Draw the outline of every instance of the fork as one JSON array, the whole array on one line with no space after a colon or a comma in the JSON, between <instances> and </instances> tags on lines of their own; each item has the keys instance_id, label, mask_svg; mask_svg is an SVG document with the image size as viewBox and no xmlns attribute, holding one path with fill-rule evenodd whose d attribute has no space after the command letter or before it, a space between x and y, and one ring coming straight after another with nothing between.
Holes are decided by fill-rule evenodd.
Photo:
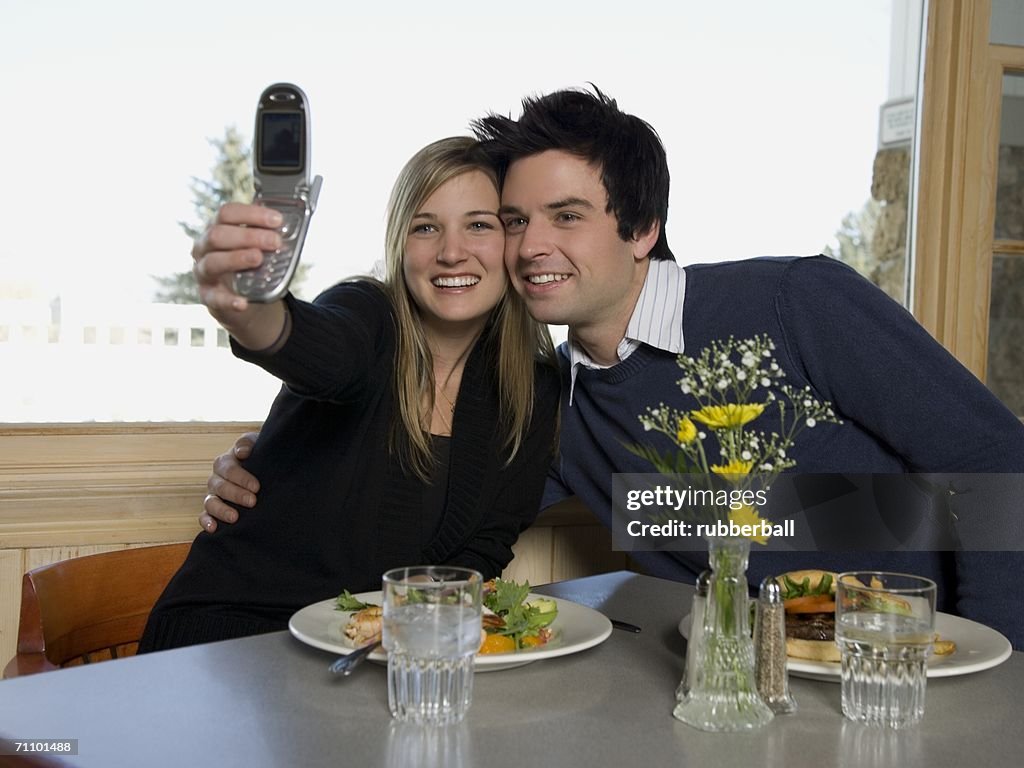
<instances>
[{"instance_id":1,"label":"fork","mask_svg":"<svg viewBox=\"0 0 1024 768\"><path fill-rule=\"evenodd\" d=\"M351 653L341 657L336 660L330 665L329 670L332 673L347 676L372 653L381 647L380 639L370 642Z\"/></svg>"}]
</instances>

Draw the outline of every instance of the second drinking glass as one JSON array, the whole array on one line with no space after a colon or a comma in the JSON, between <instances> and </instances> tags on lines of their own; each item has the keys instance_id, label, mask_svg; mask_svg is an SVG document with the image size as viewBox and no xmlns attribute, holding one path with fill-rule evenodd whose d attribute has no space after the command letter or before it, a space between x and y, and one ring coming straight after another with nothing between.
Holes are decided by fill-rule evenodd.
<instances>
[{"instance_id":1,"label":"second drinking glass","mask_svg":"<svg viewBox=\"0 0 1024 768\"><path fill-rule=\"evenodd\" d=\"M880 572L841 573L838 580L836 598L836 638L841 654L841 692L843 713L849 719L868 724L894 728L913 726L923 718L926 686L926 663L934 638L936 584L927 578L904 574Z\"/></svg>"}]
</instances>

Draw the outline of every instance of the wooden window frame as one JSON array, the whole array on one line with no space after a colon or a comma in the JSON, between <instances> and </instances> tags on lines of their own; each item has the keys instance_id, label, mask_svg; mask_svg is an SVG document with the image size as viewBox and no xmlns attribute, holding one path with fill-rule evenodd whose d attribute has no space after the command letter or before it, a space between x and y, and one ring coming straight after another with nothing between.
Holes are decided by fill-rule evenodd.
<instances>
[{"instance_id":1,"label":"wooden window frame","mask_svg":"<svg viewBox=\"0 0 1024 768\"><path fill-rule=\"evenodd\" d=\"M928 8L918 201L914 260L915 280L913 312L926 329L980 379L985 381L988 347L992 261L994 253L1024 254L1024 241L994 241L994 230L1003 75L1024 72L1024 47L990 44L990 0L941 2L931 1Z\"/></svg>"}]
</instances>

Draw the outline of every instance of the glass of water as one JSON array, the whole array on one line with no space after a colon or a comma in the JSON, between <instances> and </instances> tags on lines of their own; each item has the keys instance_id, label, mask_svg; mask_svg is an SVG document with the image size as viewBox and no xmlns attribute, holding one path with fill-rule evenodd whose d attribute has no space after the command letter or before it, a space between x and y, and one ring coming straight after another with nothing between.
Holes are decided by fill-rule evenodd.
<instances>
[{"instance_id":1,"label":"glass of water","mask_svg":"<svg viewBox=\"0 0 1024 768\"><path fill-rule=\"evenodd\" d=\"M841 655L841 692L843 713L849 719L866 724L894 728L904 728L917 724L924 715L926 680L926 663L934 638L936 584L929 579L912 575L883 572L851 572L839 575L836 596L836 639Z\"/></svg>"},{"instance_id":2,"label":"glass of water","mask_svg":"<svg viewBox=\"0 0 1024 768\"><path fill-rule=\"evenodd\" d=\"M474 657L481 644L482 614L482 574L471 569L442 566L416 566L390 570L383 575L383 619L382 642L388 656L388 696L391 713L396 720L432 725L443 725L462 722L471 703Z\"/></svg>"}]
</instances>

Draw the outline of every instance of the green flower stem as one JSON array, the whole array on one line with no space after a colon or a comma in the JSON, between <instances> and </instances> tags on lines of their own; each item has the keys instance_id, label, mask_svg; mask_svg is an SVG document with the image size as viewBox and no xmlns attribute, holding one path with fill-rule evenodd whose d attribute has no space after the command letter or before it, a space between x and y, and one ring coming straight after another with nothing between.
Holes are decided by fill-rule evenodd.
<instances>
[{"instance_id":1,"label":"green flower stem","mask_svg":"<svg viewBox=\"0 0 1024 768\"><path fill-rule=\"evenodd\" d=\"M709 544L712 573L711 588L705 614L702 646L697 649L697 669L694 685L684 700L677 705L673 713L676 718L703 730L716 731L743 731L759 728L771 720L774 715L757 693L754 666L753 642L749 632L745 570L750 544L748 539L711 538Z\"/></svg>"}]
</instances>

